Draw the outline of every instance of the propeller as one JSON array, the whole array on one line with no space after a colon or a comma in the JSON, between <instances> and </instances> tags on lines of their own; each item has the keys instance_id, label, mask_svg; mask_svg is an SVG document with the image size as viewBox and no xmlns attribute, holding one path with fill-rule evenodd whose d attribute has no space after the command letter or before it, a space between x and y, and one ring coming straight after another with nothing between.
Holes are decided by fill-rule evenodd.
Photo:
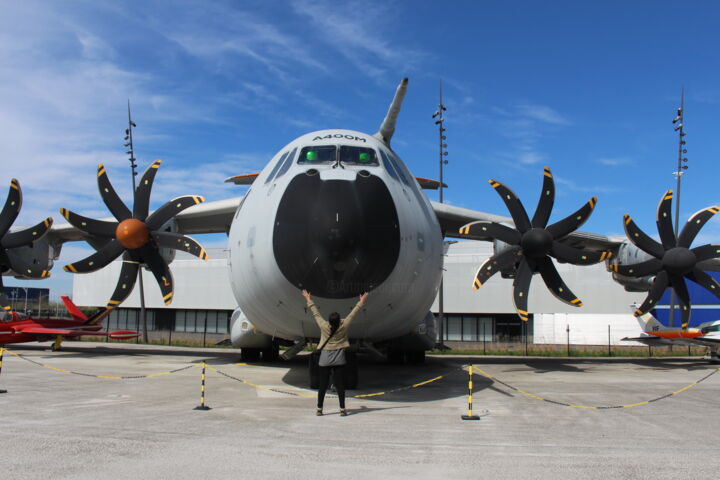
<instances>
[{"instance_id":1,"label":"propeller","mask_svg":"<svg viewBox=\"0 0 720 480\"><path fill-rule=\"evenodd\" d=\"M682 327L685 331L689 324L691 305L685 278L692 280L720 299L720 284L697 266L700 262L720 257L720 245L708 244L693 248L689 248L703 226L720 210L720 206L713 206L696 212L687 222L676 238L671 217L673 190L668 190L661 199L657 211L656 222L661 243L656 241L640 230L628 214L624 214L624 229L630 241L653 258L646 261L630 265L612 264L609 269L621 275L632 277L656 276L643 304L635 310L634 315L641 316L653 308L668 287L672 288L679 300L682 317Z\"/></svg>"},{"instance_id":2,"label":"propeller","mask_svg":"<svg viewBox=\"0 0 720 480\"><path fill-rule=\"evenodd\" d=\"M37 240L41 238L46 234L53 222L53 218L48 218L34 226L14 232L8 232L18 216L22 205L22 193L20 185L17 179L12 179L7 199L0 214L0 273L11 269L18 274L33 278L45 278L51 275L49 271L37 268L23 260L21 256L16 255L11 257L7 254L8 249L32 245ZM0 307L6 311L11 311L11 305L3 289L2 275L0 275Z\"/></svg>"},{"instance_id":3,"label":"propeller","mask_svg":"<svg viewBox=\"0 0 720 480\"><path fill-rule=\"evenodd\" d=\"M548 226L550 215L554 204L555 188L553 177L549 168L545 166L542 192L534 216L530 219L524 207L515 193L503 184L494 180L489 181L505 203L513 219L515 228L492 222L483 221L471 222L460 228L460 233L472 237L490 237L510 245L510 247L492 256L481 265L475 276L473 287L476 291L497 272L509 268L515 268L516 273L513 285L513 297L516 310L522 321L528 321L528 294L532 276L536 273L540 273L546 286L558 299L571 306L580 307L582 303L563 281L550 257L575 265L589 265L611 258L612 252L606 251L587 251L566 245L559 241L580 227L588 219L596 204L597 198L593 197L577 211L562 220Z\"/></svg>"},{"instance_id":4,"label":"propeller","mask_svg":"<svg viewBox=\"0 0 720 480\"><path fill-rule=\"evenodd\" d=\"M122 255L123 261L119 279L116 288L107 304L107 308L114 308L124 301L131 292L135 284L140 266L146 265L156 278L166 305L172 303L173 291L173 280L168 264L159 252L159 248L168 248L184 251L207 261L208 256L200 244L188 236L159 230L163 225L185 209L205 201L201 196L182 196L169 201L149 215L149 203L152 184L162 160L156 160L144 173L134 193L134 200L132 213L120 199L111 184L103 164L99 164L97 176L99 191L104 202L118 222L91 219L74 213L64 208L59 209L63 216L75 227L93 236L106 240L106 244L87 258L65 266L63 270L74 273L88 273L101 269Z\"/></svg>"}]
</instances>

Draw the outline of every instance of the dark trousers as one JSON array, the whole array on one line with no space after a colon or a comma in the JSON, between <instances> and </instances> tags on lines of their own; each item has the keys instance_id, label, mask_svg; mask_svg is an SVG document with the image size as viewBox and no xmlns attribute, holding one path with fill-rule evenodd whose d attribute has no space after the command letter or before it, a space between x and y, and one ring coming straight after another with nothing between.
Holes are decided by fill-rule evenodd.
<instances>
[{"instance_id":1,"label":"dark trousers","mask_svg":"<svg viewBox=\"0 0 720 480\"><path fill-rule=\"evenodd\" d=\"M345 410L345 389L344 385L345 365L336 366L319 367L318 378L318 383L319 387L318 392L318 408L323 408L325 394L328 386L330 374L332 370L334 384L336 388L339 401L340 408Z\"/></svg>"}]
</instances>

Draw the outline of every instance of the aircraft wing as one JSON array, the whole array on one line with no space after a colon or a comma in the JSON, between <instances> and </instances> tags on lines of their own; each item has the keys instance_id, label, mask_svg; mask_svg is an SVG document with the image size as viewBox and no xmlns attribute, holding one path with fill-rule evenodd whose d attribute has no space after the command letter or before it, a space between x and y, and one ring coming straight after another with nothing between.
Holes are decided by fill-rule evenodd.
<instances>
[{"instance_id":1,"label":"aircraft wing","mask_svg":"<svg viewBox=\"0 0 720 480\"><path fill-rule=\"evenodd\" d=\"M491 241L492 239L488 237L460 234L459 228L470 222L479 221L489 221L514 226L512 218L487 213L455 206L436 202L431 202L433 208L443 231L446 237ZM625 237L616 236L612 237L598 234L576 231L561 240L565 244L579 248L584 248L590 250L613 250L625 241Z\"/></svg>"},{"instance_id":2,"label":"aircraft wing","mask_svg":"<svg viewBox=\"0 0 720 480\"><path fill-rule=\"evenodd\" d=\"M626 337L621 339L621 341L632 341L641 343L650 346L666 346L671 345L686 344L685 339L670 340L668 339L652 336L643 336L639 337Z\"/></svg>"},{"instance_id":3,"label":"aircraft wing","mask_svg":"<svg viewBox=\"0 0 720 480\"><path fill-rule=\"evenodd\" d=\"M103 335L106 333L95 330L88 330L65 328L50 328L38 326L27 326L14 329L16 333L22 333L42 335L63 335L67 336L86 335Z\"/></svg>"},{"instance_id":4,"label":"aircraft wing","mask_svg":"<svg viewBox=\"0 0 720 480\"><path fill-rule=\"evenodd\" d=\"M236 197L218 201L202 203L186 209L177 215L176 219L179 233L189 234L198 233L228 233L234 215L243 197ZM53 244L58 245L70 241L92 241L91 236L67 223L53 225L48 234L48 240ZM107 221L117 221L113 218L106 218Z\"/></svg>"},{"instance_id":5,"label":"aircraft wing","mask_svg":"<svg viewBox=\"0 0 720 480\"><path fill-rule=\"evenodd\" d=\"M109 336L110 338L121 339L134 338L140 335L139 333L134 331L122 331L104 332L96 330L71 329L63 328L49 328L38 326L31 326L23 328L19 328L14 331L17 333L31 334L38 335L50 335L55 336L59 335L72 337L88 335L95 336Z\"/></svg>"},{"instance_id":6,"label":"aircraft wing","mask_svg":"<svg viewBox=\"0 0 720 480\"><path fill-rule=\"evenodd\" d=\"M228 233L234 216L241 202L244 197L236 197L223 200L198 204L183 211L176 216L177 223L179 232L184 234L203 233Z\"/></svg>"}]
</instances>

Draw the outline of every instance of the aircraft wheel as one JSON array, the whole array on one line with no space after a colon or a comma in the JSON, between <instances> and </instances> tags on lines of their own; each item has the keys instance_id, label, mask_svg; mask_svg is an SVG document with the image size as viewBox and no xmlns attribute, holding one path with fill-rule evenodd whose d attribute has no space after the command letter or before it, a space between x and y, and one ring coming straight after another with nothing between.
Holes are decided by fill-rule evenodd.
<instances>
[{"instance_id":1,"label":"aircraft wheel","mask_svg":"<svg viewBox=\"0 0 720 480\"><path fill-rule=\"evenodd\" d=\"M247 362L257 362L260 358L261 350L256 348L241 348L241 360Z\"/></svg>"},{"instance_id":2,"label":"aircraft wheel","mask_svg":"<svg viewBox=\"0 0 720 480\"><path fill-rule=\"evenodd\" d=\"M410 350L406 352L406 358L408 363L413 364L423 364L425 361L425 350Z\"/></svg>"},{"instance_id":3,"label":"aircraft wheel","mask_svg":"<svg viewBox=\"0 0 720 480\"><path fill-rule=\"evenodd\" d=\"M278 360L279 354L279 349L277 345L273 345L269 347L262 349L262 360L265 362L274 362Z\"/></svg>"},{"instance_id":4,"label":"aircraft wheel","mask_svg":"<svg viewBox=\"0 0 720 480\"><path fill-rule=\"evenodd\" d=\"M387 357L388 363L393 364L403 364L405 361L405 351L398 349L389 349L387 353Z\"/></svg>"}]
</instances>

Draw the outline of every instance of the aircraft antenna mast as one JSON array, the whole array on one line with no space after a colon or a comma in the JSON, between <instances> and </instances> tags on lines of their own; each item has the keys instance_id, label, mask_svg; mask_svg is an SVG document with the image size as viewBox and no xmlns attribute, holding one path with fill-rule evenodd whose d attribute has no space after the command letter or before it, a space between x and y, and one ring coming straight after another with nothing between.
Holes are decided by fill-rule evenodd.
<instances>
[{"instance_id":1,"label":"aircraft antenna mast","mask_svg":"<svg viewBox=\"0 0 720 480\"><path fill-rule=\"evenodd\" d=\"M447 110L443 103L442 96L442 83L440 80L439 87L439 101L437 109L431 117L435 119L435 123L439 128L439 202L443 204L443 166L447 164L448 160L444 157L448 156L447 147L444 123L444 112ZM438 330L439 338L435 348L443 350L448 348L444 344L444 326L445 322L444 309L444 279L441 279L438 295L438 304L439 310L438 317L438 322L439 326ZM443 255L446 255L446 246L444 243L443 248Z\"/></svg>"},{"instance_id":2,"label":"aircraft antenna mast","mask_svg":"<svg viewBox=\"0 0 720 480\"><path fill-rule=\"evenodd\" d=\"M126 153L128 154L131 168L133 195L136 189L136 183L135 178L137 175L136 166L137 168L136 160L134 153L134 149L132 133L132 129L137 126L131 119L130 101L128 98L128 127L125 131L125 135L124 139L126 143L124 145L128 150ZM143 342L148 343L147 319L145 306L144 289L142 268L138 268L138 273L140 301L141 306L140 313L140 317L139 321L142 321L143 327Z\"/></svg>"},{"instance_id":3,"label":"aircraft antenna mast","mask_svg":"<svg viewBox=\"0 0 720 480\"><path fill-rule=\"evenodd\" d=\"M673 119L674 129L678 134L678 152L677 169L673 174L676 178L676 196L674 222L674 232L676 239L679 231L679 217L681 194L681 181L683 175L688 168L686 164L689 160L684 155L687 153L684 128L684 86L681 91L681 101L680 106L677 110L676 117ZM675 299L674 291L671 291L670 301L669 326L673 327L674 321Z\"/></svg>"}]
</instances>

